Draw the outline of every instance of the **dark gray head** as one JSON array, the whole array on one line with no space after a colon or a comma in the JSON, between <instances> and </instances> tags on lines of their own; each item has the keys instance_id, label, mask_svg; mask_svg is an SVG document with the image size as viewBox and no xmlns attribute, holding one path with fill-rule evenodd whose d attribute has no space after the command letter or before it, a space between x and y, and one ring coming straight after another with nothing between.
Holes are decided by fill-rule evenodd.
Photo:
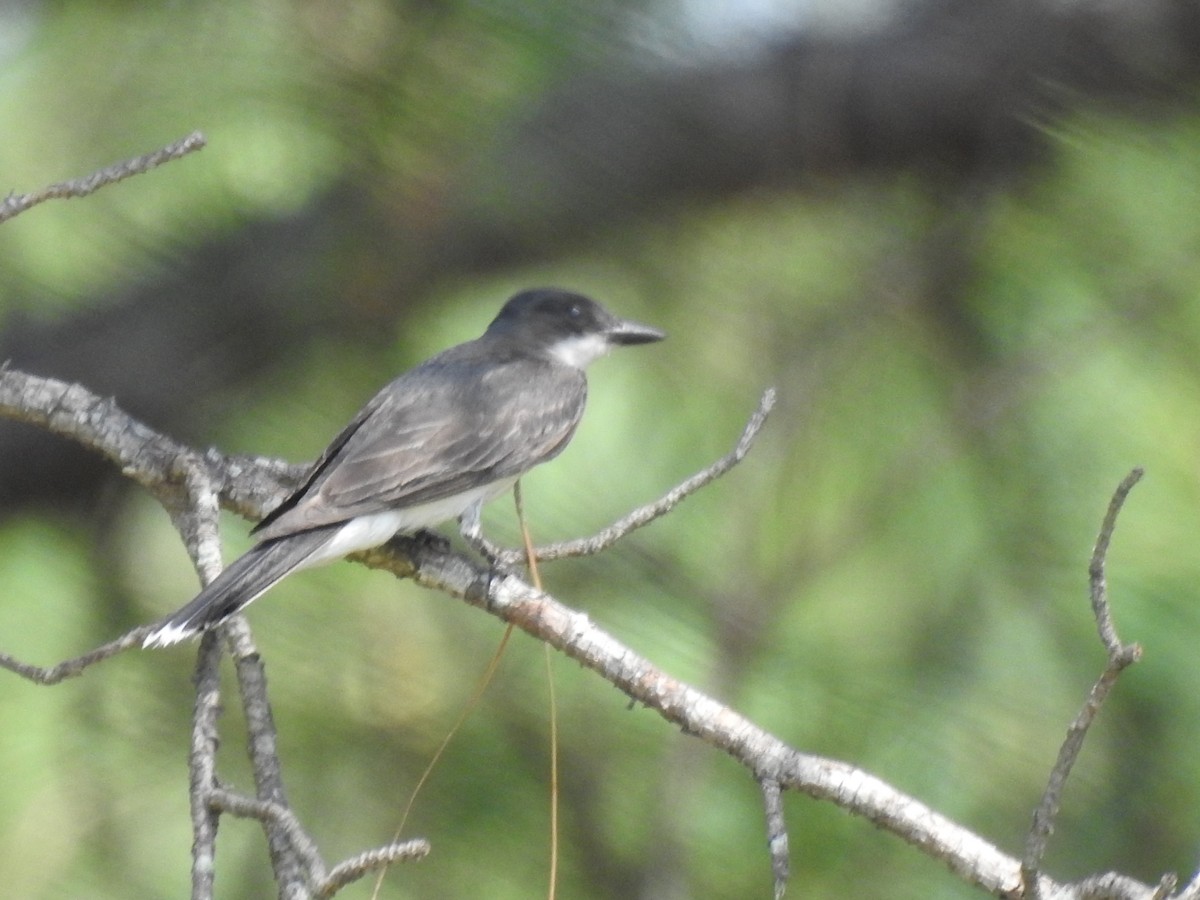
<instances>
[{"instance_id":1,"label":"dark gray head","mask_svg":"<svg viewBox=\"0 0 1200 900\"><path fill-rule=\"evenodd\" d=\"M583 295L555 288L540 288L520 292L509 300L487 329L487 336L501 336L581 370L615 346L648 343L663 339L666 335L656 328L616 317L599 304Z\"/></svg>"}]
</instances>

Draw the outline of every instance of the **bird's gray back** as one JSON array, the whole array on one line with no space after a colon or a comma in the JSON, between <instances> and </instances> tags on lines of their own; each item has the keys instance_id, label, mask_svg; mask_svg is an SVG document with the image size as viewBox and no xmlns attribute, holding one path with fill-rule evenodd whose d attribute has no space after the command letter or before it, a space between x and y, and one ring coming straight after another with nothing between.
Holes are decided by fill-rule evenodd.
<instances>
[{"instance_id":1,"label":"bird's gray back","mask_svg":"<svg viewBox=\"0 0 1200 900\"><path fill-rule=\"evenodd\" d=\"M476 341L450 349L390 382L365 407L319 459L300 488L263 522L256 534L264 540L384 510L427 503L449 497L488 481L518 476L557 455L573 435L586 401L586 379L580 370L518 352L498 357Z\"/></svg>"}]
</instances>

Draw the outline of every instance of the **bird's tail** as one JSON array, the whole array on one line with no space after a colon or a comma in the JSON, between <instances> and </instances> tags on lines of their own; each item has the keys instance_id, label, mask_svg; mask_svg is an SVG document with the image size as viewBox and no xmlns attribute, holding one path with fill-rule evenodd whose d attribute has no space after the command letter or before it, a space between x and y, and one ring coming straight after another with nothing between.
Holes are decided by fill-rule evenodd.
<instances>
[{"instance_id":1,"label":"bird's tail","mask_svg":"<svg viewBox=\"0 0 1200 900\"><path fill-rule=\"evenodd\" d=\"M336 534L340 526L335 525L284 536L258 544L228 566L190 602L160 622L143 640L143 647L148 648L169 646L193 636L221 622L245 607L291 572L301 567Z\"/></svg>"}]
</instances>

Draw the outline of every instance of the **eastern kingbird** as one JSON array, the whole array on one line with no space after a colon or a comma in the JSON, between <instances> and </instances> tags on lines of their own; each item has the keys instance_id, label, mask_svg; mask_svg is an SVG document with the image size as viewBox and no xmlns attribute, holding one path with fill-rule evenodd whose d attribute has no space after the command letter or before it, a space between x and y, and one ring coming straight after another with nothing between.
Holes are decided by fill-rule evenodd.
<instances>
[{"instance_id":1,"label":"eastern kingbird","mask_svg":"<svg viewBox=\"0 0 1200 900\"><path fill-rule=\"evenodd\" d=\"M292 572L383 544L397 533L424 529L455 518L477 526L480 506L510 488L521 475L560 453L571 438L584 410L587 388L584 367L616 346L656 342L666 335L657 329L617 317L586 296L557 289L535 289L518 293L509 300L481 337L440 353L390 382L363 408L315 462L298 487L253 529L259 540L184 607L162 621L143 641L143 647L167 646L197 634L239 611Z\"/></svg>"}]
</instances>

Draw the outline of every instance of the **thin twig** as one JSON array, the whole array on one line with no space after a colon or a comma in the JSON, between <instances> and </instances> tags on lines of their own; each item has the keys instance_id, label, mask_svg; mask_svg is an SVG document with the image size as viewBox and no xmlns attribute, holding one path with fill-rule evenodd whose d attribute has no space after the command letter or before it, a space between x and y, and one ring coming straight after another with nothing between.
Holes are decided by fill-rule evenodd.
<instances>
[{"instance_id":1,"label":"thin twig","mask_svg":"<svg viewBox=\"0 0 1200 900\"><path fill-rule=\"evenodd\" d=\"M962 879L1000 896L1014 896L1019 887L1019 861L1004 854L986 840L883 781L850 764L797 751L724 704L675 679L595 624L586 613L570 608L511 574L498 577L463 558L431 546L413 548L416 583L466 600L553 647L600 676L635 701L757 773L771 773L785 790L790 789L830 802L901 837L931 857L942 860ZM1042 882L1055 887L1051 879Z\"/></svg>"},{"instance_id":2,"label":"thin twig","mask_svg":"<svg viewBox=\"0 0 1200 900\"><path fill-rule=\"evenodd\" d=\"M0 668L6 669L28 680L41 685L54 685L68 678L78 676L90 666L116 655L134 646L138 646L147 634L153 630L152 626L141 626L118 638L80 656L63 661L53 666L43 667L22 662L6 653L0 653Z\"/></svg>"},{"instance_id":3,"label":"thin twig","mask_svg":"<svg viewBox=\"0 0 1200 900\"><path fill-rule=\"evenodd\" d=\"M259 820L265 825L286 835L296 853L303 861L313 884L323 883L327 877L326 869L315 844L290 808L274 802L252 798L224 787L217 787L209 793L209 804L213 809L239 817Z\"/></svg>"},{"instance_id":4,"label":"thin twig","mask_svg":"<svg viewBox=\"0 0 1200 900\"><path fill-rule=\"evenodd\" d=\"M1065 784L1081 750L1088 731L1122 671L1141 657L1141 647L1136 644L1125 645L1119 639L1112 619L1105 574L1107 555L1118 516L1129 493L1143 475L1143 469L1134 469L1120 484L1114 493L1102 523L1089 565L1091 603L1099 634L1107 653L1106 666L1090 690L1087 699L1069 727L1043 795L1035 812L1022 857L1021 873L1030 900L1040 900L1039 878L1040 868L1059 809Z\"/></svg>"},{"instance_id":5,"label":"thin twig","mask_svg":"<svg viewBox=\"0 0 1200 900\"><path fill-rule=\"evenodd\" d=\"M1116 633L1107 596L1106 567L1107 555L1118 516L1131 490L1143 478L1144 470L1136 467L1122 481L1114 493L1107 510L1094 548L1089 567L1092 606L1100 637L1111 659L1116 659L1132 652L1130 647L1123 646ZM1134 661L1129 659L1124 665Z\"/></svg>"},{"instance_id":6,"label":"thin twig","mask_svg":"<svg viewBox=\"0 0 1200 900\"><path fill-rule=\"evenodd\" d=\"M763 796L766 821L768 845L774 881L774 900L782 900L790 874L789 843L782 803L781 785L777 779L762 777L759 781Z\"/></svg>"},{"instance_id":7,"label":"thin twig","mask_svg":"<svg viewBox=\"0 0 1200 900\"><path fill-rule=\"evenodd\" d=\"M195 695L193 709L191 745L189 755L189 797L193 835L192 858L192 900L210 900L214 893L216 837L219 821L218 811L210 804L211 793L217 788L217 752L219 745L219 717L221 713L220 676L221 646L217 635L205 635L199 646L194 675ZM218 498L212 480L194 455L181 452L176 458L176 468L182 476L184 490L178 499L165 494L167 508L195 565L202 584L207 585L220 574L221 564L218 526L219 512Z\"/></svg>"},{"instance_id":8,"label":"thin twig","mask_svg":"<svg viewBox=\"0 0 1200 900\"><path fill-rule=\"evenodd\" d=\"M774 388L769 388L763 393L757 408L748 421L734 449L704 469L688 478L667 492L658 500L638 508L590 537L545 545L534 548L533 555L536 560L545 562L572 557L594 555L606 549L628 534L667 514L689 496L723 475L739 463L746 456L775 404L776 394ZM512 565L526 559L528 555L524 549L513 550L494 548L497 559L503 564Z\"/></svg>"},{"instance_id":9,"label":"thin twig","mask_svg":"<svg viewBox=\"0 0 1200 900\"><path fill-rule=\"evenodd\" d=\"M158 150L114 164L85 176L53 184L28 194L10 193L0 204L0 224L35 206L50 199L80 198L88 195L103 187L146 172L163 164L180 158L204 147L207 143L203 134L197 131Z\"/></svg>"},{"instance_id":10,"label":"thin twig","mask_svg":"<svg viewBox=\"0 0 1200 900\"><path fill-rule=\"evenodd\" d=\"M228 639L247 728L247 746L258 799L285 808L289 806L283 782L282 769L277 747L277 734L270 705L264 666L243 616L234 616L220 628ZM307 896L308 884L295 853L295 843L289 836L267 826L265 830L272 864L281 896Z\"/></svg>"},{"instance_id":11,"label":"thin twig","mask_svg":"<svg viewBox=\"0 0 1200 900\"><path fill-rule=\"evenodd\" d=\"M203 466L218 490L222 507L252 520L258 519L294 486L307 468L264 457L225 456L211 449L202 455L131 417L110 398L102 397L77 384L28 374L0 362L0 417L26 422L73 441L107 458L126 477L145 488L171 512L191 502L185 491L186 466L181 470L181 460L188 459L187 465Z\"/></svg>"},{"instance_id":12,"label":"thin twig","mask_svg":"<svg viewBox=\"0 0 1200 900\"><path fill-rule=\"evenodd\" d=\"M317 888L315 896L321 900L331 897L343 887L361 878L373 870L388 866L394 862L416 860L425 857L430 851L430 846L427 841L420 838L392 844L362 853L335 866L326 879Z\"/></svg>"},{"instance_id":13,"label":"thin twig","mask_svg":"<svg viewBox=\"0 0 1200 900\"><path fill-rule=\"evenodd\" d=\"M216 786L216 755L219 744L219 730L217 724L221 711L219 666L221 654L217 633L207 633L201 637L194 677L196 690L194 702L192 736L189 757L189 794L193 835L192 858L192 900L211 900L214 891L216 838L219 817L208 801Z\"/></svg>"}]
</instances>

